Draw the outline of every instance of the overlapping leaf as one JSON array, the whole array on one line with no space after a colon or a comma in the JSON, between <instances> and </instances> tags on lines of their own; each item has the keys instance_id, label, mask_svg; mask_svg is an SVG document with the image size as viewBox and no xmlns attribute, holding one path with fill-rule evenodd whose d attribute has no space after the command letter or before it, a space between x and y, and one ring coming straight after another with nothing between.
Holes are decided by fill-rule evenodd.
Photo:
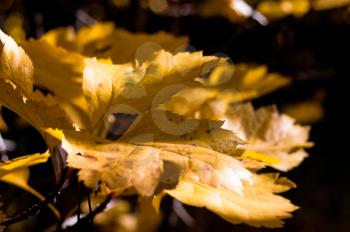
<instances>
[{"instance_id":1,"label":"overlapping leaf","mask_svg":"<svg viewBox=\"0 0 350 232\"><path fill-rule=\"evenodd\" d=\"M307 126L303 126L295 124L295 120L287 115L278 113L275 107L271 107L261 108L255 111L252 105L248 103L231 108L230 110L223 119L225 119L225 123L223 127L237 133L238 136L248 143L242 146L246 150L253 153L245 153L246 156L257 159L267 159L267 163L280 170L287 171L299 165L308 154L302 148L312 146L312 143L308 142L308 137L310 128ZM273 162L268 162L270 156L272 161Z\"/></svg>"},{"instance_id":2,"label":"overlapping leaf","mask_svg":"<svg viewBox=\"0 0 350 232\"><path fill-rule=\"evenodd\" d=\"M242 222L252 226L260 227L263 226L271 228L282 227L284 222L281 220L292 216L289 213L297 208L286 199L273 194L287 190L294 185L290 182L286 182L274 175L254 175L252 179L253 184L247 184L245 185L243 194L238 194L221 187L213 187L202 183L195 178L187 177L181 177L178 184L175 189L165 190L166 193L186 204L192 205L198 207L205 207L232 223L237 224Z\"/></svg>"},{"instance_id":3,"label":"overlapping leaf","mask_svg":"<svg viewBox=\"0 0 350 232\"><path fill-rule=\"evenodd\" d=\"M155 149L148 147L137 146L125 143L114 143L108 142L103 144L97 139L85 134L74 132L66 132L64 137L62 146L69 154L67 162L69 166L81 169L79 176L88 187L95 189L99 187L105 193L113 192L119 194L125 191L133 185L141 195L152 195L158 183L162 167L162 163L159 157L159 152Z\"/></svg>"},{"instance_id":4,"label":"overlapping leaf","mask_svg":"<svg viewBox=\"0 0 350 232\"><path fill-rule=\"evenodd\" d=\"M122 63L134 61L136 59L139 63L145 59L144 54L150 56L155 52L164 48L171 51L180 51L184 49L188 41L185 37L176 38L166 33L161 32L153 35L139 34L133 34L121 29L116 29L112 23L99 23L89 27L82 28L79 32L75 33L71 28L62 28L51 31L42 37L41 40L32 40L21 43L35 65L34 84L54 94L63 109L71 118L76 128L92 129L94 122L90 122L88 117L89 111L85 98L83 97L81 85L83 79L84 65L84 57L77 53L95 57L112 59L116 63ZM86 66L93 65L92 61L86 61ZM105 46L109 49L102 49L101 46ZM121 71L127 71L127 69L118 69ZM128 84L132 83L130 78ZM96 65L101 62L96 61ZM138 51L141 55L136 54Z\"/></svg>"},{"instance_id":5,"label":"overlapping leaf","mask_svg":"<svg viewBox=\"0 0 350 232\"><path fill-rule=\"evenodd\" d=\"M84 57L76 53L66 51L65 49L53 46L44 41L32 40L22 42L22 45L34 64L34 70L35 68L33 79L36 86L52 94L60 105L60 106L70 118L76 128L86 128L90 124L89 119L86 115L87 110L87 105L84 97L83 97L81 88L84 65L83 61Z\"/></svg>"},{"instance_id":6,"label":"overlapping leaf","mask_svg":"<svg viewBox=\"0 0 350 232\"><path fill-rule=\"evenodd\" d=\"M114 23L97 23L92 26L84 27L75 33L72 28L61 28L52 30L42 37L43 40L53 45L65 48L70 51L74 51L89 57L94 57L111 59L114 63L119 64L132 61L136 58L137 59L148 58L143 56L151 55L154 52L164 49L171 52L178 52L183 51L188 43L188 37L175 37L170 34L164 32L160 32L152 34L138 33L131 33L123 29L115 28Z\"/></svg>"},{"instance_id":7,"label":"overlapping leaf","mask_svg":"<svg viewBox=\"0 0 350 232\"><path fill-rule=\"evenodd\" d=\"M40 132L46 141L50 149L51 149L60 143L54 129L65 129L72 128L71 123L53 98L45 97L41 92L33 92L33 76L34 68L31 60L21 47L20 47L9 37L4 34L0 31L1 47L0 84L0 104L10 109L20 115ZM57 163L54 161L55 170L59 171L58 167L62 161L62 157L56 157L54 158L61 161Z\"/></svg>"},{"instance_id":8,"label":"overlapping leaf","mask_svg":"<svg viewBox=\"0 0 350 232\"><path fill-rule=\"evenodd\" d=\"M139 65L125 64L127 65L117 65L107 64L100 61L87 59L85 62L83 89L87 102L90 107L90 111L92 123L92 128L96 127L95 123L99 120L103 119L103 114L107 114L110 106L116 107L125 105L133 109L134 111L143 113L150 110L152 106L159 104L166 100L171 95L188 86L198 86L199 84L195 79L200 77L205 67L211 65L224 62L224 60L216 57L203 57L201 52L192 53L180 53L176 55L163 51L154 54L151 59ZM103 87L103 93L98 87ZM101 91L100 95L97 91Z\"/></svg>"},{"instance_id":9,"label":"overlapping leaf","mask_svg":"<svg viewBox=\"0 0 350 232\"><path fill-rule=\"evenodd\" d=\"M199 79L197 80L203 84L198 87L185 89L175 94L171 99L159 107L181 115L205 119L218 119L226 113L227 109L231 104L238 103L256 98L286 85L290 82L289 78L283 76L275 73L268 73L266 66L257 66L241 64L233 65L226 65L217 66L210 74L208 79Z\"/></svg>"},{"instance_id":10,"label":"overlapping leaf","mask_svg":"<svg viewBox=\"0 0 350 232\"><path fill-rule=\"evenodd\" d=\"M7 36L0 30L1 47L0 82L0 104L12 110L23 117L32 125L42 132L47 132L47 128L59 128L61 129L70 127L70 123L65 117L64 113L58 108L53 101L49 101L41 93L33 93L33 66L32 62L21 47L16 44L13 39Z\"/></svg>"}]
</instances>

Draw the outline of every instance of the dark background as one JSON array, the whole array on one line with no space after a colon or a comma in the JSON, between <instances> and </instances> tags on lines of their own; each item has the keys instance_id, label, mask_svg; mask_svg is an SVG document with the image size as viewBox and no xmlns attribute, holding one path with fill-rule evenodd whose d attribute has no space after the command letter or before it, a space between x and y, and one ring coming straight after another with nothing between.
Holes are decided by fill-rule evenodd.
<instances>
[{"instance_id":1,"label":"dark background","mask_svg":"<svg viewBox=\"0 0 350 232\"><path fill-rule=\"evenodd\" d=\"M195 14L179 17L156 15L149 10L140 8L135 0L128 8L119 9L108 1L82 1L44 0L28 1L14 1L10 9L0 10L0 21L12 12L19 12L24 15L26 32L29 37L37 37L41 30L46 31L52 28L69 25L80 26L85 24L76 18L76 10L82 9L95 19L114 21L117 26L126 28L131 31L155 32L159 30L164 30L180 35L188 35L192 46L208 55L219 52L227 54L234 62L251 62L265 64L273 71L277 71L291 76L294 80L292 85L253 102L256 106L276 103L280 108L285 104L312 98L316 93L321 92L326 96L324 103L325 115L323 120L312 125L311 140L317 145L309 150L310 156L300 166L285 175L297 183L298 188L283 194L301 207L287 223L283 229L257 229L242 225L232 225L206 210L186 207L197 222L194 227L188 227L179 219L175 224L168 221L172 213L169 201L164 204L166 217L159 231L284 231L313 232L350 231L350 180L348 159L349 133L349 97L350 89L348 83L350 63L350 13L344 8L316 12L312 11L300 18L288 17L271 23L267 26L262 26L250 19L242 23L235 24L222 17L205 18ZM46 150L43 142L38 139L39 135L32 128L16 129L14 124L13 128L2 136L18 143L18 149L9 155L24 154ZM43 193L47 193L53 185L51 169L44 171L38 167L34 170L38 176L47 174L48 180L43 180L45 187L39 182L32 183ZM5 198L13 194L17 194L12 203L18 202L24 194L7 186L7 191L0 194ZM13 114L5 109L3 113L10 127ZM194 4L199 1L173 1L175 8L185 2ZM96 4L100 4L103 14L95 15ZM37 231L33 225L28 227L28 231ZM39 220L45 217L40 215L33 220ZM41 221L41 228L49 221ZM30 200L18 204L30 204ZM68 196L64 196L65 200L72 198Z\"/></svg>"}]
</instances>

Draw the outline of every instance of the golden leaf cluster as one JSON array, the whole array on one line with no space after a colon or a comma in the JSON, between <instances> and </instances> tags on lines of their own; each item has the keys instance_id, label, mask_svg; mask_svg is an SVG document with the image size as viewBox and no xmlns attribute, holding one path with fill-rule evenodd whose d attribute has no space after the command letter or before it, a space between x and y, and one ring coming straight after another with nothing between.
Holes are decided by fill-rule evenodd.
<instances>
[{"instance_id":1,"label":"golden leaf cluster","mask_svg":"<svg viewBox=\"0 0 350 232\"><path fill-rule=\"evenodd\" d=\"M291 212L297 209L290 201L278 194L296 186L276 173L260 174L256 171L268 166L283 171L287 171L298 165L308 155L303 149L312 145L308 141L309 128L296 124L293 118L283 114L279 114L274 106L255 109L249 101L289 84L289 78L276 73L270 73L265 66L246 64L230 64L227 59L214 56L203 56L202 52L183 52L188 41L186 37L175 37L163 32L152 34L132 34L109 23L100 23L75 32L70 28L61 28L49 32L39 39L24 41L19 45L10 37L0 31L1 46L0 81L0 104L14 111L23 117L41 133L49 148L47 153L21 157L0 165L0 179L18 185L17 179L6 178L32 165L46 161L50 153L57 172L67 163L68 167L79 169L79 179L101 197L111 193L116 197L127 194L137 194L157 212L163 196L169 195L185 204L207 208L231 223L245 223L252 226L281 227L284 219L291 217ZM61 148L68 154L67 159L60 152ZM25 180L20 186L28 189ZM39 89L44 89L50 93L45 95Z\"/></svg>"}]
</instances>

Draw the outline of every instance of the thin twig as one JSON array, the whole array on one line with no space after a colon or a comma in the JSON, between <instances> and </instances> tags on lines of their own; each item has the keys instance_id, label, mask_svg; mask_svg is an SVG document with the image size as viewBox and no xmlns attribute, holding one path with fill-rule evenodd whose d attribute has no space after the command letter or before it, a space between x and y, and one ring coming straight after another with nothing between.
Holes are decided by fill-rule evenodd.
<instances>
[{"instance_id":1,"label":"thin twig","mask_svg":"<svg viewBox=\"0 0 350 232\"><path fill-rule=\"evenodd\" d=\"M97 214L102 212L106 207L108 203L109 203L113 196L112 197L112 194L108 195L104 201L100 204L92 211L87 215L81 218L80 221L75 224L64 229L62 230L67 232L70 231L87 231L87 230L89 227L88 226L93 219Z\"/></svg>"},{"instance_id":2,"label":"thin twig","mask_svg":"<svg viewBox=\"0 0 350 232\"><path fill-rule=\"evenodd\" d=\"M88 191L87 193L87 197L89 212L89 216L91 214L92 210L90 197L90 193ZM93 218L90 217L89 220L91 225L93 225Z\"/></svg>"}]
</instances>

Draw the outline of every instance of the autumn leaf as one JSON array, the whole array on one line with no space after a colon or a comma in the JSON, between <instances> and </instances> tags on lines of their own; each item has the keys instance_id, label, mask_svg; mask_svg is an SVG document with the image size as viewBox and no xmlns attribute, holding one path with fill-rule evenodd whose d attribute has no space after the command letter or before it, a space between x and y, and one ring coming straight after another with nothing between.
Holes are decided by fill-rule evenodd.
<instances>
[{"instance_id":1,"label":"autumn leaf","mask_svg":"<svg viewBox=\"0 0 350 232\"><path fill-rule=\"evenodd\" d=\"M158 150L147 147L137 146L125 143L108 143L100 144L99 139L90 136L86 134L71 132L66 132L63 141L62 146L69 154L67 162L68 166L81 169L79 176L89 188L95 189L98 187L102 188L102 191L107 193L112 192L119 194L123 192L132 186L142 195L151 196L158 183L162 166Z\"/></svg>"},{"instance_id":2,"label":"autumn leaf","mask_svg":"<svg viewBox=\"0 0 350 232\"><path fill-rule=\"evenodd\" d=\"M12 85L1 80L0 81L0 104L8 108L24 118L28 122L40 132L50 150L53 150L60 142L59 136L56 132L56 129L68 129L72 128L70 121L58 104L50 101L40 93L36 92L32 93L32 98L24 102L22 96L22 92L19 87L13 90ZM63 163L64 165L64 161L60 154L52 153L54 162L53 162L56 173L58 177Z\"/></svg>"},{"instance_id":3,"label":"autumn leaf","mask_svg":"<svg viewBox=\"0 0 350 232\"><path fill-rule=\"evenodd\" d=\"M53 46L44 41L36 40L31 40L22 42L23 47L32 60L35 70L33 78L35 85L50 92L70 119L76 128L84 128L88 127L90 123L89 118L86 113L88 111L87 104L83 96L81 87L84 65L84 57L76 53L66 51L65 49Z\"/></svg>"},{"instance_id":4,"label":"autumn leaf","mask_svg":"<svg viewBox=\"0 0 350 232\"><path fill-rule=\"evenodd\" d=\"M248 157L262 161L268 161L266 162L279 170L287 171L299 165L307 155L303 148L312 146L312 143L307 142L310 128L307 126L303 126L296 124L294 119L284 114L278 114L276 107L268 107L255 110L251 104L248 103L231 108L231 112L228 112L224 119L225 121L224 128L234 132L247 143L241 146L243 149L253 153L246 153L242 155Z\"/></svg>"},{"instance_id":5,"label":"autumn leaf","mask_svg":"<svg viewBox=\"0 0 350 232\"><path fill-rule=\"evenodd\" d=\"M135 112L146 112L160 104L167 99L167 95L173 94L187 86L199 85L195 78L199 78L205 67L225 62L225 60L216 57L206 56L202 56L202 52L190 53L180 53L173 55L165 51L161 51L154 54L152 58L141 64L134 66L131 64L119 65L109 64L96 60L85 60L85 64L83 86L83 91L90 109L92 128L98 128L102 125L94 125L104 123L105 116L109 111L113 112L113 107L116 108L126 105ZM103 87L103 93L97 86ZM98 91L102 92L99 95Z\"/></svg>"},{"instance_id":6,"label":"autumn leaf","mask_svg":"<svg viewBox=\"0 0 350 232\"><path fill-rule=\"evenodd\" d=\"M180 139L168 142L138 141L136 140L130 143L122 142L110 142L101 140L101 139L77 132L70 132L66 131L62 145L69 155L67 160L68 166L81 169L79 173L80 179L84 181L86 185L94 189L99 186L104 190L118 194L133 186L140 194L148 196L152 195L161 177L161 175L171 177L173 173L165 173L169 170L163 170L163 160L174 163L184 170L189 164L189 162L196 162L189 158L197 159L201 162L214 163L220 158L220 166L229 168L230 162L238 162L229 157L225 158L223 154L213 151L211 147L197 147L185 139ZM176 179L168 178L167 182L176 183ZM224 176L220 176L221 181L224 182ZM228 180L227 185L231 185Z\"/></svg>"},{"instance_id":7,"label":"autumn leaf","mask_svg":"<svg viewBox=\"0 0 350 232\"><path fill-rule=\"evenodd\" d=\"M72 128L71 122L67 117L54 98L45 96L41 93L37 91L33 92L33 78L34 66L29 56L25 53L23 49L16 44L12 39L1 32L0 36L2 47L1 53L0 80L0 104L5 107L6 107L20 115L40 132L51 150L61 142L57 138L57 134L52 134L55 130L53 129L67 129ZM57 167L58 163L54 162L55 171L59 171ZM61 164L63 162L61 157L53 157L59 159Z\"/></svg>"},{"instance_id":8,"label":"autumn leaf","mask_svg":"<svg viewBox=\"0 0 350 232\"><path fill-rule=\"evenodd\" d=\"M254 175L251 184L245 183L243 194L239 194L221 187L214 187L201 183L194 177L181 177L175 189L165 190L164 192L186 204L198 207L204 207L214 212L226 220L234 224L245 223L252 226L259 227L277 228L283 226L283 219L291 217L290 212L298 208L293 205L287 199L273 194L287 190L291 187L295 187L289 182L285 182L285 179L280 179L275 175L263 174L265 175Z\"/></svg>"},{"instance_id":9,"label":"autumn leaf","mask_svg":"<svg viewBox=\"0 0 350 232\"><path fill-rule=\"evenodd\" d=\"M12 85L13 89L20 88L22 91L22 96L24 100L30 97L32 90L32 86L33 66L31 61L22 48L18 46L14 40L10 37L5 34L0 30L0 51L1 55L0 64L0 79Z\"/></svg>"},{"instance_id":10,"label":"autumn leaf","mask_svg":"<svg viewBox=\"0 0 350 232\"><path fill-rule=\"evenodd\" d=\"M48 153L43 153L45 154L37 154L25 156L15 159L11 161L5 161L1 163L0 176L1 176L5 175L14 170L28 167L38 164L46 162L49 156Z\"/></svg>"},{"instance_id":11,"label":"autumn leaf","mask_svg":"<svg viewBox=\"0 0 350 232\"><path fill-rule=\"evenodd\" d=\"M16 186L23 189L28 192L32 194L42 201L46 198L43 196L29 185L28 186L29 172L29 167L38 164L46 162L50 156L48 152L47 152L43 154L37 154L22 156L13 160L7 161L0 163L0 181L2 181ZM48 206L59 220L60 214L55 207L51 204L48 205Z\"/></svg>"},{"instance_id":12,"label":"autumn leaf","mask_svg":"<svg viewBox=\"0 0 350 232\"><path fill-rule=\"evenodd\" d=\"M262 184L267 190L266 196L261 196L257 193L249 193L254 190L261 192L258 187L246 187L251 185L253 173L244 168L243 164L234 158L207 148L196 147L189 144L181 144L154 142L139 142L139 146L125 143L112 142L101 144L101 140L87 136L82 138L80 133L67 134L62 146L69 153L67 165L81 169L78 176L88 186L94 189L98 188L105 191L120 194L134 185L137 191L141 194L141 190L132 179L134 174L130 171L134 167L132 159L134 151L142 157L149 155L147 159L138 159L137 163L141 164L149 170L141 172L148 177L142 181L149 187L160 181L168 185L177 183L179 176L189 176L198 181L198 185L209 189L209 196L201 195L190 196L191 200L176 195L176 189L172 194L171 190L164 190L169 194L185 203L197 206L206 206L211 210L234 223L244 222L256 226L278 227L282 225L281 219L289 217L289 212L297 209L286 200L272 194L279 191L288 190L287 186L267 187L267 183ZM256 212L256 208L260 208L260 200L271 207L270 213L265 214L257 213L257 218L249 222L242 214L246 213L236 212L229 208L217 210L217 206L211 206L212 199L209 197L216 194L220 194L215 199L221 196L229 201L234 196L241 196L237 200L244 207L243 211ZM148 174L158 170L157 166L153 166L155 157L160 157L163 163L171 163L179 168L178 175L174 169L163 168L160 175L154 176ZM243 200L246 196L249 192L246 205ZM181 177L177 186L181 186L182 181ZM180 193L187 194L181 188ZM203 203L193 203L199 200ZM255 196L259 200L253 200ZM151 193L155 190L153 186Z\"/></svg>"},{"instance_id":13,"label":"autumn leaf","mask_svg":"<svg viewBox=\"0 0 350 232\"><path fill-rule=\"evenodd\" d=\"M44 137L50 139L46 136L50 136L49 128L71 128L70 123L63 111L57 107L57 104L51 105L45 100L41 100L37 101L35 98L29 99L24 103L22 97L22 93L19 89L13 90L11 85L0 81L0 89L2 90L0 93L0 103L4 106L12 110L21 116L25 119L32 125L41 132Z\"/></svg>"},{"instance_id":14,"label":"autumn leaf","mask_svg":"<svg viewBox=\"0 0 350 232\"><path fill-rule=\"evenodd\" d=\"M184 89L173 95L170 100L161 105L160 108L166 110L182 115L197 118L218 120L222 115L226 113L228 107L232 104L238 103L256 98L273 91L286 85L291 81L288 78L275 73L268 73L266 66L256 66L243 64L227 65L220 65L214 68L207 79L196 79L203 84L198 87Z\"/></svg>"},{"instance_id":15,"label":"autumn leaf","mask_svg":"<svg viewBox=\"0 0 350 232\"><path fill-rule=\"evenodd\" d=\"M53 45L65 48L70 51L76 52L88 57L107 58L112 59L113 63L120 64L132 61L136 59L145 59L152 55L155 52L163 49L172 52L177 52L184 51L188 42L188 38L183 36L181 37L175 37L172 35L164 32L160 32L152 34L138 33L132 33L123 29L115 28L114 24L110 22L106 22L104 23L99 23L81 28L78 32L74 32L72 28L61 28L50 31L40 39L43 40Z\"/></svg>"},{"instance_id":16,"label":"autumn leaf","mask_svg":"<svg viewBox=\"0 0 350 232\"><path fill-rule=\"evenodd\" d=\"M116 89L120 86L123 87L123 83L115 88L113 88L113 84L114 80L120 82L120 79L122 79L121 72L125 70L122 66L107 64L100 62L95 59L85 59L85 65L82 88L83 89L83 93L88 104L90 116L91 127L94 128L96 124L105 113L111 104L112 98L114 94L116 95L120 94L120 90Z\"/></svg>"},{"instance_id":17,"label":"autumn leaf","mask_svg":"<svg viewBox=\"0 0 350 232\"><path fill-rule=\"evenodd\" d=\"M232 132L221 129L222 123L215 123L199 125L197 129L189 132L183 136L167 134L158 129L150 122L147 122L148 127L141 126L139 130L137 125L135 129L118 140L114 142L106 141L100 138L91 136L80 132L70 132L66 131L62 146L68 153L68 166L81 169L79 175L86 185L95 189L99 180L110 191L118 193L132 186L132 185L142 194L148 195L152 194L159 181L160 175L162 168L162 160L167 160L170 162L180 162L180 167L186 167L187 157L191 154L195 155L199 160L205 159L204 152L215 160L221 154L215 151L234 153L236 145L241 142ZM181 162L185 160L185 164Z\"/></svg>"},{"instance_id":18,"label":"autumn leaf","mask_svg":"<svg viewBox=\"0 0 350 232\"><path fill-rule=\"evenodd\" d=\"M189 119L173 114L158 110L154 110L153 112L148 112L142 115L140 119L136 122L131 129L127 131L118 141L135 144L143 144L149 142L162 142L176 145L184 144L211 149L217 151L231 154L235 154L237 145L245 143L231 131L221 128L223 123L222 121L213 121Z\"/></svg>"},{"instance_id":19,"label":"autumn leaf","mask_svg":"<svg viewBox=\"0 0 350 232\"><path fill-rule=\"evenodd\" d=\"M9 37L0 31L0 36L2 47L1 53L0 82L0 104L12 110L23 117L32 125L45 134L47 128L70 128L69 121L65 118L65 114L56 106L53 100L47 100L44 96L39 93L33 93L33 65L31 60L21 47L20 47Z\"/></svg>"}]
</instances>

